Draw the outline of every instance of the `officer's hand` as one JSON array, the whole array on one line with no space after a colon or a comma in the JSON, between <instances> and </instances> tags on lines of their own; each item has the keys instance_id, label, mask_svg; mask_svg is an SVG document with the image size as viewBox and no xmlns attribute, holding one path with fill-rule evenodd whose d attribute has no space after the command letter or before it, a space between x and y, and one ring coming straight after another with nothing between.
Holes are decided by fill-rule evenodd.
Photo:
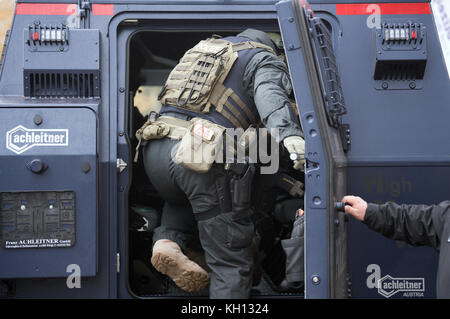
<instances>
[{"instance_id":1,"label":"officer's hand","mask_svg":"<svg viewBox=\"0 0 450 319\"><path fill-rule=\"evenodd\" d=\"M345 212L351 215L355 218L360 221L363 221L365 216L366 210L368 206L367 203L362 198L354 196L345 196L341 201L345 203L350 204L345 206Z\"/></svg>"},{"instance_id":2,"label":"officer's hand","mask_svg":"<svg viewBox=\"0 0 450 319\"><path fill-rule=\"evenodd\" d=\"M304 165L305 161L305 142L303 138L299 136L287 136L283 141L283 143L290 155L292 160L294 161L294 164L293 168L297 170L303 170Z\"/></svg>"}]
</instances>

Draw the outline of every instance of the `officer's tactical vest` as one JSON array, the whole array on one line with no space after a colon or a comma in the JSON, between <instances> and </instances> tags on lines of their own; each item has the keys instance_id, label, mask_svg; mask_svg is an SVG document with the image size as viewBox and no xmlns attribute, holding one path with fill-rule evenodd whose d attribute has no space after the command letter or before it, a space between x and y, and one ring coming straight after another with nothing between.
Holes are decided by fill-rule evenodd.
<instances>
[{"instance_id":1,"label":"officer's tactical vest","mask_svg":"<svg viewBox=\"0 0 450 319\"><path fill-rule=\"evenodd\" d=\"M228 37L221 39L213 38L201 41L194 47L185 53L180 62L172 71L160 95L160 100L163 105L161 113L174 112L205 118L227 127L241 127L245 129L250 125L258 122L259 116L252 98L244 90L242 85L245 68L250 59L257 53L263 50L267 50L275 54L271 48L260 43L249 41L243 38L235 37Z\"/></svg>"}]
</instances>

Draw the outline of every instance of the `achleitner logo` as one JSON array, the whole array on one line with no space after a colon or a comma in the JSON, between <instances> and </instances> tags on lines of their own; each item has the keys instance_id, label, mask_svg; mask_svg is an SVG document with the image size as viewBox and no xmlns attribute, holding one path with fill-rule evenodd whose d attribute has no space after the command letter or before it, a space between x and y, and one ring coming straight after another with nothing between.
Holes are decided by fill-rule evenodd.
<instances>
[{"instance_id":1,"label":"achleitner logo","mask_svg":"<svg viewBox=\"0 0 450 319\"><path fill-rule=\"evenodd\" d=\"M20 154L28 150L33 147L38 146L68 146L69 133L68 129L28 129L20 125L6 132L6 148L17 154Z\"/></svg>"},{"instance_id":2,"label":"achleitner logo","mask_svg":"<svg viewBox=\"0 0 450 319\"><path fill-rule=\"evenodd\" d=\"M369 264L366 270L369 274L366 281L366 284L369 289L375 289L376 287L378 293L386 298L389 298L396 294L400 292L402 297L417 298L423 298L425 291L425 278L395 278L389 275L385 275L384 277L381 277L381 267L377 264Z\"/></svg>"},{"instance_id":3,"label":"achleitner logo","mask_svg":"<svg viewBox=\"0 0 450 319\"><path fill-rule=\"evenodd\" d=\"M423 278L394 278L388 275L386 275L378 281L378 293L382 295L387 298L392 296L399 292L406 292L410 293L409 296L423 296L423 292L425 291L425 283Z\"/></svg>"}]
</instances>

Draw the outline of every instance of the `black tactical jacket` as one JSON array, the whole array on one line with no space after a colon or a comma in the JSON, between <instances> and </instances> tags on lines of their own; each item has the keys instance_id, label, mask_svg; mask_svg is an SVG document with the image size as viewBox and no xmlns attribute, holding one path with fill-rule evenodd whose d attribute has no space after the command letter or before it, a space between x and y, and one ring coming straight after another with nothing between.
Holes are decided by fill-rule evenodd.
<instances>
[{"instance_id":1,"label":"black tactical jacket","mask_svg":"<svg viewBox=\"0 0 450 319\"><path fill-rule=\"evenodd\" d=\"M381 205L369 204L363 222L370 228L391 239L404 241L415 246L432 246L440 252L437 279L437 298L450 298L450 201L446 201L436 205L427 206L425 205L400 205L390 202Z\"/></svg>"}]
</instances>

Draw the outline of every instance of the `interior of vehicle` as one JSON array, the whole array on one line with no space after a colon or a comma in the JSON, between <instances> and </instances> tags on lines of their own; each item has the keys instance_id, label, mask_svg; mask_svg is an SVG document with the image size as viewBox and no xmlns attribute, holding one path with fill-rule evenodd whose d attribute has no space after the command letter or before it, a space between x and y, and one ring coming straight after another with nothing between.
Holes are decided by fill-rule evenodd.
<instances>
[{"instance_id":1,"label":"interior of vehicle","mask_svg":"<svg viewBox=\"0 0 450 319\"><path fill-rule=\"evenodd\" d=\"M276 177L261 176L255 177L253 195L253 216L257 233L254 238L254 254L255 264L252 295L257 297L272 296L284 296L303 297L303 283L287 284L285 279L285 254L281 245L281 240L290 238L296 211L303 206L303 197L293 196L287 191L279 187ZM142 125L151 111L159 112L161 106L157 97L171 70L178 62L185 52L201 40L216 34L224 37L237 34L233 32L181 32L141 31L134 34L129 42L128 62L129 97L127 130L130 138L130 147L133 151L138 142L134 134ZM189 293L181 290L167 277L156 271L150 263L153 230L159 225L163 202L145 173L142 156L132 167L132 181L129 193L129 230L128 235L129 261L129 287L134 294L143 297L162 296L166 297L189 296L207 297L209 285L201 292ZM294 180L304 182L303 174L293 170L289 156L281 151L280 172L289 176ZM193 260L207 269L199 239L193 241L185 254ZM292 104L295 109L294 97L291 96Z\"/></svg>"}]
</instances>

